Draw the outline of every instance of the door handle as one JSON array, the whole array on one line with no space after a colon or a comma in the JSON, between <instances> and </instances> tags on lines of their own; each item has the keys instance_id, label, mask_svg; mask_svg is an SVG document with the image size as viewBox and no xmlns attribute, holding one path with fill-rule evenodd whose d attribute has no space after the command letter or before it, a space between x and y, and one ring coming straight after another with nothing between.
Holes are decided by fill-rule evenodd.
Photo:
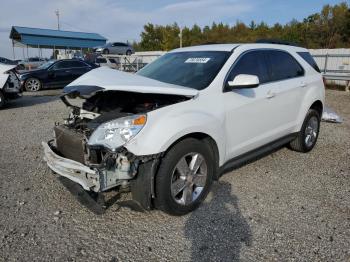
<instances>
[{"instance_id":1,"label":"door handle","mask_svg":"<svg viewBox=\"0 0 350 262\"><path fill-rule=\"evenodd\" d=\"M268 91L266 95L266 98L270 99L271 98L275 97L276 95L276 93L271 91Z\"/></svg>"},{"instance_id":2,"label":"door handle","mask_svg":"<svg viewBox=\"0 0 350 262\"><path fill-rule=\"evenodd\" d=\"M304 82L303 81L300 85L300 87L304 88L305 87L308 85Z\"/></svg>"}]
</instances>

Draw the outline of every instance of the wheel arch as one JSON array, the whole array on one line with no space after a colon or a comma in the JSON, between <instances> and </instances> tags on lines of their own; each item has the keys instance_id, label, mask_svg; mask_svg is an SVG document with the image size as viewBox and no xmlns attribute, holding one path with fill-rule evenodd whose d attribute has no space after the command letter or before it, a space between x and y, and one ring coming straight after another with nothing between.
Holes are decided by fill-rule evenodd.
<instances>
[{"instance_id":1,"label":"wheel arch","mask_svg":"<svg viewBox=\"0 0 350 262\"><path fill-rule=\"evenodd\" d=\"M214 179L217 180L218 178L219 163L220 159L220 155L217 143L213 137L208 134L201 132L193 132L182 136L170 144L170 146L166 149L165 153L167 152L174 146L180 142L188 138L193 138L199 140L203 142L207 145L211 152L212 152L215 163L215 170Z\"/></svg>"},{"instance_id":2,"label":"wheel arch","mask_svg":"<svg viewBox=\"0 0 350 262\"><path fill-rule=\"evenodd\" d=\"M314 109L318 112L320 117L322 117L323 109L324 108L323 105L322 101L318 100L316 101L311 105L310 109Z\"/></svg>"}]
</instances>

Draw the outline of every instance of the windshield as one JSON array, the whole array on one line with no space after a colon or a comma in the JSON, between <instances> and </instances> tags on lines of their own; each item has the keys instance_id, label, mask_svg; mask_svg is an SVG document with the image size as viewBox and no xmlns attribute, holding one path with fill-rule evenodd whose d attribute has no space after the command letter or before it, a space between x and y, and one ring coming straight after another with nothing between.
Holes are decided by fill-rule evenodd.
<instances>
[{"instance_id":1,"label":"windshield","mask_svg":"<svg viewBox=\"0 0 350 262\"><path fill-rule=\"evenodd\" d=\"M163 82L188 87L199 90L203 89L210 85L230 55L230 52L214 51L194 51L192 52L181 52L169 53L162 56L136 73L139 75L143 76Z\"/></svg>"},{"instance_id":2,"label":"windshield","mask_svg":"<svg viewBox=\"0 0 350 262\"><path fill-rule=\"evenodd\" d=\"M52 65L55 61L49 61L39 66L38 69L46 69Z\"/></svg>"}]
</instances>

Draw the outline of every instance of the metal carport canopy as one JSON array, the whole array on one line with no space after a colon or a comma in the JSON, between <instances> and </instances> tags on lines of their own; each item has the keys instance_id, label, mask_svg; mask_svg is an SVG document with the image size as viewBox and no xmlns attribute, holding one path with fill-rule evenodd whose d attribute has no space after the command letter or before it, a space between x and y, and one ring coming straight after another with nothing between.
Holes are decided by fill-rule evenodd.
<instances>
[{"instance_id":1,"label":"metal carport canopy","mask_svg":"<svg viewBox=\"0 0 350 262\"><path fill-rule=\"evenodd\" d=\"M10 37L13 41L15 45L16 44L37 48L37 47L44 48L52 48L63 49L68 48L72 49L77 48L91 48L102 45L106 43L107 39L96 33L75 32L69 31L46 29L34 28L15 26L13 26L11 30Z\"/></svg>"}]
</instances>

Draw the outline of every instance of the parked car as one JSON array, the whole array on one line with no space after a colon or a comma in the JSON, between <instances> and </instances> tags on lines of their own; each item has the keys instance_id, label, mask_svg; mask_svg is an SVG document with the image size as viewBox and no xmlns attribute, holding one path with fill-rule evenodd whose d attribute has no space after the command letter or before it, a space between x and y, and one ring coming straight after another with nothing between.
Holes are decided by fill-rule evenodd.
<instances>
[{"instance_id":1,"label":"parked car","mask_svg":"<svg viewBox=\"0 0 350 262\"><path fill-rule=\"evenodd\" d=\"M38 68L40 66L48 61L47 59L43 58L35 57L31 57L33 58L30 58L23 60L19 62L18 63L17 69L20 70L30 70Z\"/></svg>"},{"instance_id":2,"label":"parked car","mask_svg":"<svg viewBox=\"0 0 350 262\"><path fill-rule=\"evenodd\" d=\"M19 98L21 95L20 83L15 70L16 65L9 65L0 63L0 108L3 108L8 101L14 99Z\"/></svg>"},{"instance_id":3,"label":"parked car","mask_svg":"<svg viewBox=\"0 0 350 262\"><path fill-rule=\"evenodd\" d=\"M0 63L10 65L17 65L19 61L20 60L12 60L2 57L0 57Z\"/></svg>"},{"instance_id":4,"label":"parked car","mask_svg":"<svg viewBox=\"0 0 350 262\"><path fill-rule=\"evenodd\" d=\"M101 66L105 66L110 68L117 69L118 67L117 60L119 60L117 56L117 58L110 58L99 56L100 57L96 57L95 62L97 65Z\"/></svg>"},{"instance_id":5,"label":"parked car","mask_svg":"<svg viewBox=\"0 0 350 262\"><path fill-rule=\"evenodd\" d=\"M24 90L34 92L43 89L48 88L63 87L82 75L98 66L81 60L73 59L65 59L67 60L50 61L44 64L37 69L21 73L20 75L21 85Z\"/></svg>"},{"instance_id":6,"label":"parked car","mask_svg":"<svg viewBox=\"0 0 350 262\"><path fill-rule=\"evenodd\" d=\"M325 96L324 84L321 74L315 70L315 62L305 48L274 44L225 44L190 47L174 50L164 55L134 74L130 74L102 67L84 75L65 87L63 101L73 110L64 124L55 126L55 140L43 143L45 158L49 167L60 176L66 185L75 185L77 190L83 188L86 196L92 195L99 196L111 189L130 189L133 200L145 209L157 208L174 215L183 215L195 209L206 197L212 184L226 169L238 166L281 146L287 145L293 150L306 153L313 149L318 137ZM68 99L79 97L85 100L80 108L70 104Z\"/></svg>"},{"instance_id":7,"label":"parked car","mask_svg":"<svg viewBox=\"0 0 350 262\"><path fill-rule=\"evenodd\" d=\"M112 42L114 43L107 43L106 45L98 47L97 47L93 50L98 53L109 54L128 55L135 53L133 47L130 45L126 43L116 42Z\"/></svg>"}]
</instances>

